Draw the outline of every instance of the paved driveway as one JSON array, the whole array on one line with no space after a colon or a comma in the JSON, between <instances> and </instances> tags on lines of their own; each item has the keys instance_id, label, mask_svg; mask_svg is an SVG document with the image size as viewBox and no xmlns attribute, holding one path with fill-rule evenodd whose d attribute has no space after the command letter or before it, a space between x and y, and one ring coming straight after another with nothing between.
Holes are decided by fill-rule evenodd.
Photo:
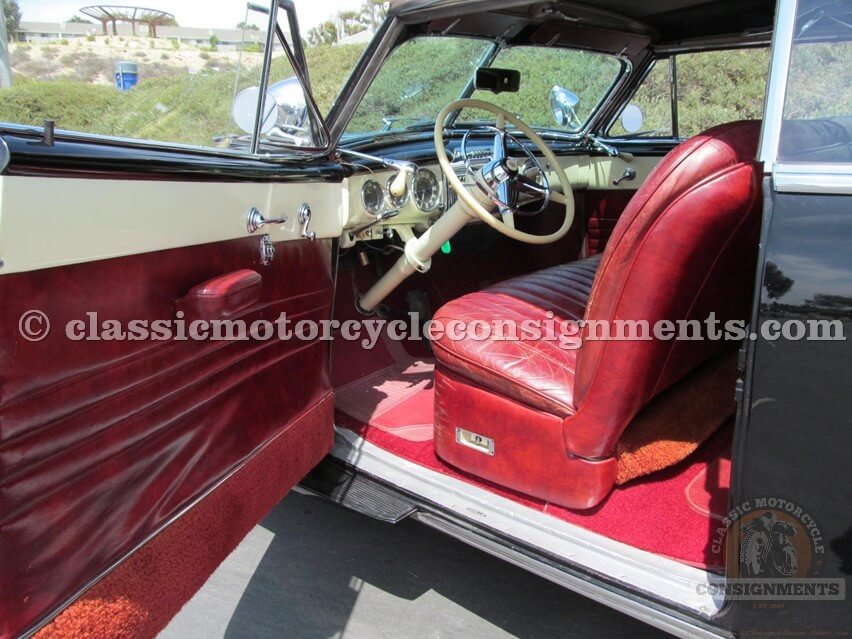
<instances>
[{"instance_id":1,"label":"paved driveway","mask_svg":"<svg viewBox=\"0 0 852 639\"><path fill-rule=\"evenodd\" d=\"M662 633L412 521L386 525L311 497L291 492L243 542L164 631L160 639L272 638L323 639L336 637L373 639L440 638L488 639L507 638L629 637L636 639L669 637Z\"/></svg>"}]
</instances>

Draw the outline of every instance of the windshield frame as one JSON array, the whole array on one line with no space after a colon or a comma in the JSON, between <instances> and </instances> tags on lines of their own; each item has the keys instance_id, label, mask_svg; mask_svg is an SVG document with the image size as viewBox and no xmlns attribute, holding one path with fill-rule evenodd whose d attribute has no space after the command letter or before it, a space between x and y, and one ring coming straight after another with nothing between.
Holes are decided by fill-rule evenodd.
<instances>
[{"instance_id":1,"label":"windshield frame","mask_svg":"<svg viewBox=\"0 0 852 639\"><path fill-rule=\"evenodd\" d=\"M367 140L373 140L378 143L390 139L398 140L406 136L422 134L425 126L434 127L434 121L397 129L356 132L349 133L346 130L388 59L402 46L410 41L444 37L461 39L465 36L427 36L414 34L410 37L399 39L385 54L369 80L360 92L357 102L348 109L348 116L342 126L340 120L335 120L332 130L336 134L337 146L357 145ZM588 136L604 108L632 74L633 66L632 61L625 56L577 47L557 47L566 51L576 51L605 56L618 62L620 66L611 83L591 109L581 127L575 130L568 130L555 126L532 126L533 130L554 134L567 139L582 139ZM471 37L468 39L491 43L479 61L476 67L491 67L502 52L514 48L526 47L531 49L538 48L550 50L554 48L527 44L508 46L498 38L478 37ZM461 112L456 110L447 121L445 129L467 129L481 125L481 122L457 122ZM473 73L456 99L466 99L471 97L476 90ZM341 98L339 96L329 115L330 120ZM362 58L370 52L369 46Z\"/></svg>"}]
</instances>

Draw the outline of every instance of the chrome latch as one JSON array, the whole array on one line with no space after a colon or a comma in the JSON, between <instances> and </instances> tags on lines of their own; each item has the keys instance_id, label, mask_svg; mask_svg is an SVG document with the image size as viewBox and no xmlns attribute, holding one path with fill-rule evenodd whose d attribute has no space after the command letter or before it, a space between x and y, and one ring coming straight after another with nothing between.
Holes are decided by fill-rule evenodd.
<instances>
[{"instance_id":1,"label":"chrome latch","mask_svg":"<svg viewBox=\"0 0 852 639\"><path fill-rule=\"evenodd\" d=\"M309 231L309 226L312 214L310 206L306 203L303 203L299 209L298 218L302 226L301 238L310 240L312 243L316 238L316 233L312 231Z\"/></svg>"},{"instance_id":2,"label":"chrome latch","mask_svg":"<svg viewBox=\"0 0 852 639\"><path fill-rule=\"evenodd\" d=\"M493 439L472 432L458 427L455 429L456 439L456 443L460 445L490 456L494 456L495 452L495 443Z\"/></svg>"},{"instance_id":3,"label":"chrome latch","mask_svg":"<svg viewBox=\"0 0 852 639\"><path fill-rule=\"evenodd\" d=\"M275 255L275 247L269 235L263 235L260 239L260 256L261 264L265 266L270 264L273 260Z\"/></svg>"},{"instance_id":4,"label":"chrome latch","mask_svg":"<svg viewBox=\"0 0 852 639\"><path fill-rule=\"evenodd\" d=\"M246 225L249 233L254 233L266 225L285 224L288 220L286 215L273 219L266 219L260 211L255 206L249 209L246 215Z\"/></svg>"}]
</instances>

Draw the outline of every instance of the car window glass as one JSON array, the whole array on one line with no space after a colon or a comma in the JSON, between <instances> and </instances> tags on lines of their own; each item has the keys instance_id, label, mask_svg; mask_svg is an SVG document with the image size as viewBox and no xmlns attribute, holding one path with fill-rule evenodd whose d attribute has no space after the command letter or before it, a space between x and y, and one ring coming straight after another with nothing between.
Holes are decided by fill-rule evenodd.
<instances>
[{"instance_id":1,"label":"car window glass","mask_svg":"<svg viewBox=\"0 0 852 639\"><path fill-rule=\"evenodd\" d=\"M610 130L610 135L617 137L628 135L640 135L644 137L662 137L669 138L673 135L672 124L670 74L668 60L661 60L656 62L633 97L630 103L639 107L643 115L643 125L639 132L628 132L623 128L621 116L616 120Z\"/></svg>"},{"instance_id":2,"label":"car window glass","mask_svg":"<svg viewBox=\"0 0 852 639\"><path fill-rule=\"evenodd\" d=\"M672 113L671 70L669 59L659 60L640 86L631 101L642 109L644 120L642 131L633 136L689 138L719 124L744 119L762 119L769 62L769 49L734 49L680 54L675 57L677 98L676 113ZM617 136L626 134L618 118L610 128L610 135Z\"/></svg>"},{"instance_id":3,"label":"car window glass","mask_svg":"<svg viewBox=\"0 0 852 639\"><path fill-rule=\"evenodd\" d=\"M104 8L95 6L82 9L69 20L67 5L57 3L50 22L28 22L26 12L11 35L10 52L12 86L0 89L0 122L39 126L47 119L55 120L56 129L152 142L210 147L226 151L245 152L244 134L232 116L232 101L247 88L259 86L269 13L247 10L245 2L227 0L212 12L190 3L160 4L161 11L140 10L132 7ZM280 61L276 69L279 78L293 76L292 69ZM280 51L275 51L276 61L281 59Z\"/></svg>"},{"instance_id":4,"label":"car window glass","mask_svg":"<svg viewBox=\"0 0 852 639\"><path fill-rule=\"evenodd\" d=\"M495 104L517 115L530 126L536 127L578 130L583 127L620 75L622 67L621 62L613 56L565 48L550 48L531 46L518 46L501 50L491 66L520 72L520 90L515 93L503 93L496 95L489 91L475 91L471 97ZM579 100L573 108L575 116L569 124L561 125L556 123L551 105L551 91L554 86L562 87L573 93ZM493 121L493 115L469 111L465 111L459 121L469 121L481 118L487 121Z\"/></svg>"},{"instance_id":5,"label":"car window glass","mask_svg":"<svg viewBox=\"0 0 852 639\"><path fill-rule=\"evenodd\" d=\"M779 159L783 161L802 162L852 162L852 2L831 3L800 2L792 51L784 109L784 119L779 147Z\"/></svg>"}]
</instances>

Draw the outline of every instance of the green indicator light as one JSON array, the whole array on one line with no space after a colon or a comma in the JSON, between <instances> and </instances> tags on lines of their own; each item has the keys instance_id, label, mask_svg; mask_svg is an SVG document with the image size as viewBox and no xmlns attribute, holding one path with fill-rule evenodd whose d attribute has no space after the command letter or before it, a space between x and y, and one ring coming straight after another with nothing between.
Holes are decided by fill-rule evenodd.
<instances>
[{"instance_id":1,"label":"green indicator light","mask_svg":"<svg viewBox=\"0 0 852 639\"><path fill-rule=\"evenodd\" d=\"M446 255L447 255L451 254L452 250L452 246L450 241L447 241L447 242L443 244L441 248L441 252Z\"/></svg>"}]
</instances>

